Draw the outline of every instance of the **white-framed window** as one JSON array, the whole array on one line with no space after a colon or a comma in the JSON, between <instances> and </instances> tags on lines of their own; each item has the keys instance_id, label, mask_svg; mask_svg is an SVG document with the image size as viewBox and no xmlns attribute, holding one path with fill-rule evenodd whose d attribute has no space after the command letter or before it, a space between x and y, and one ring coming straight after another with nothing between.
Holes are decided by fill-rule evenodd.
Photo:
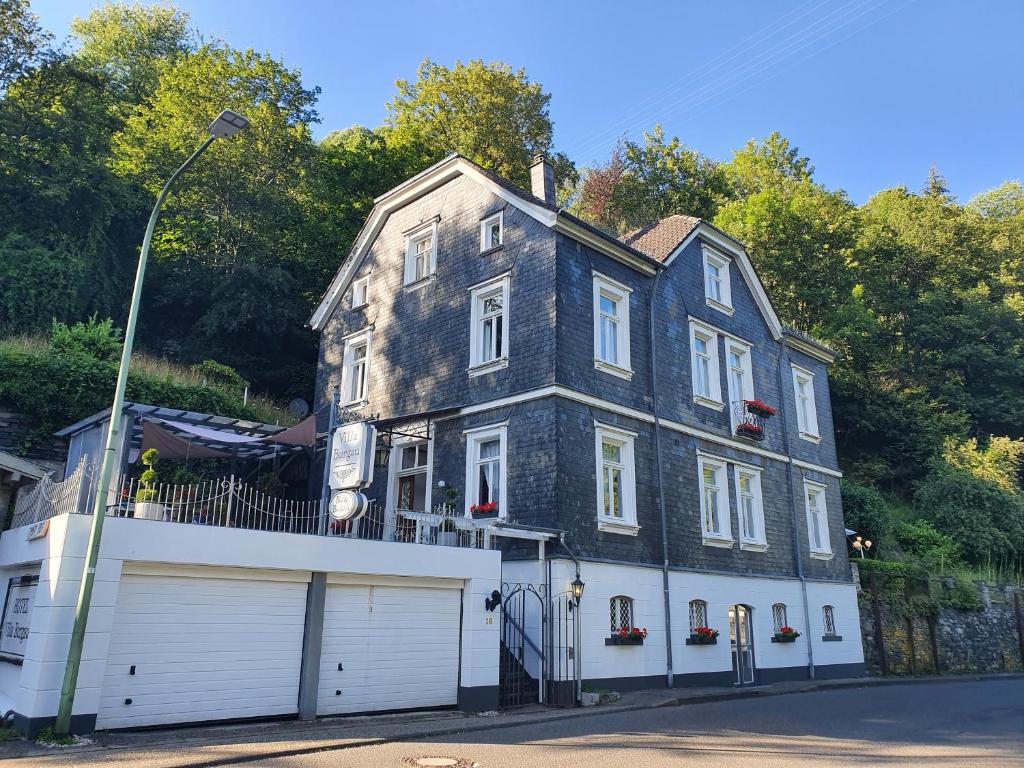
<instances>
[{"instance_id":1,"label":"white-framed window","mask_svg":"<svg viewBox=\"0 0 1024 768\"><path fill-rule=\"evenodd\" d=\"M727 466L724 461L706 456L698 456L698 469L701 497L701 517L703 542L708 545L715 546L731 547L732 543L729 507L729 499L727 479Z\"/></svg>"},{"instance_id":2,"label":"white-framed window","mask_svg":"<svg viewBox=\"0 0 1024 768\"><path fill-rule=\"evenodd\" d=\"M823 615L823 634L827 636L837 636L834 612L834 607L831 605L824 605L822 609Z\"/></svg>"},{"instance_id":3,"label":"white-framed window","mask_svg":"<svg viewBox=\"0 0 1024 768\"><path fill-rule=\"evenodd\" d=\"M389 463L391 478L389 489L390 496L388 504L389 509L431 512L431 486L430 482L431 456L430 442L411 438L397 437L391 451Z\"/></svg>"},{"instance_id":4,"label":"white-framed window","mask_svg":"<svg viewBox=\"0 0 1024 768\"><path fill-rule=\"evenodd\" d=\"M348 337L345 341L343 357L342 381L341 385L342 401L347 405L360 405L368 402L368 392L371 344L371 333L369 329Z\"/></svg>"},{"instance_id":5,"label":"white-framed window","mask_svg":"<svg viewBox=\"0 0 1024 768\"><path fill-rule=\"evenodd\" d=\"M465 432L467 440L466 515L471 516L474 507L485 505L496 504L498 516L504 518L507 514L506 478L507 474L506 456L507 424L500 424L472 429Z\"/></svg>"},{"instance_id":6,"label":"white-framed window","mask_svg":"<svg viewBox=\"0 0 1024 768\"><path fill-rule=\"evenodd\" d=\"M471 334L470 374L474 375L507 366L508 360L509 334L509 307L510 277L507 275L471 288Z\"/></svg>"},{"instance_id":7,"label":"white-framed window","mask_svg":"<svg viewBox=\"0 0 1024 768\"><path fill-rule=\"evenodd\" d=\"M480 249L481 253L490 250L499 246L503 243L503 211L500 211L481 220L480 229Z\"/></svg>"},{"instance_id":8,"label":"white-framed window","mask_svg":"<svg viewBox=\"0 0 1024 768\"><path fill-rule=\"evenodd\" d=\"M776 633L780 633L783 627L789 627L787 616L787 606L782 603L777 603L772 606L772 612L774 632Z\"/></svg>"},{"instance_id":9,"label":"white-framed window","mask_svg":"<svg viewBox=\"0 0 1024 768\"><path fill-rule=\"evenodd\" d=\"M624 628L628 629L635 626L634 619L634 602L632 598L624 595L620 595L610 598L609 602L610 612L610 629L613 634Z\"/></svg>"},{"instance_id":10,"label":"white-framed window","mask_svg":"<svg viewBox=\"0 0 1024 768\"><path fill-rule=\"evenodd\" d=\"M636 534L639 529L636 516L634 445L635 434L630 432L606 425L595 424L595 436L597 491L598 529L618 533Z\"/></svg>"},{"instance_id":11,"label":"white-framed window","mask_svg":"<svg viewBox=\"0 0 1024 768\"><path fill-rule=\"evenodd\" d=\"M706 304L729 315L734 313L732 305L729 267L730 261L727 257L705 246L703 250L703 263Z\"/></svg>"},{"instance_id":12,"label":"white-framed window","mask_svg":"<svg viewBox=\"0 0 1024 768\"><path fill-rule=\"evenodd\" d=\"M743 401L754 399L751 346L736 339L726 338L725 346L726 350L727 380L729 394L732 429L734 432L746 410Z\"/></svg>"},{"instance_id":13,"label":"white-framed window","mask_svg":"<svg viewBox=\"0 0 1024 768\"><path fill-rule=\"evenodd\" d=\"M407 286L424 280L434 274L436 266L437 234L437 222L433 221L429 224L414 231L406 236L406 256L404 282Z\"/></svg>"},{"instance_id":14,"label":"white-framed window","mask_svg":"<svg viewBox=\"0 0 1024 768\"><path fill-rule=\"evenodd\" d=\"M698 599L694 599L689 602L689 626L691 634L695 633L698 628L708 627L708 607L705 601Z\"/></svg>"},{"instance_id":15,"label":"white-framed window","mask_svg":"<svg viewBox=\"0 0 1024 768\"><path fill-rule=\"evenodd\" d=\"M793 384L798 426L798 431L801 438L816 442L820 441L816 410L814 383L814 376L812 372L792 364Z\"/></svg>"},{"instance_id":16,"label":"white-framed window","mask_svg":"<svg viewBox=\"0 0 1024 768\"><path fill-rule=\"evenodd\" d=\"M767 545L764 520L763 499L761 485L761 474L759 470L740 465L734 465L735 486L739 524L741 549L763 551L767 549Z\"/></svg>"},{"instance_id":17,"label":"white-framed window","mask_svg":"<svg viewBox=\"0 0 1024 768\"><path fill-rule=\"evenodd\" d=\"M351 307L354 309L365 306L369 303L369 275L368 275L353 281L351 285Z\"/></svg>"},{"instance_id":18,"label":"white-framed window","mask_svg":"<svg viewBox=\"0 0 1024 768\"><path fill-rule=\"evenodd\" d=\"M695 402L719 410L723 408L719 368L718 333L710 327L691 320L690 327L691 362L693 394Z\"/></svg>"},{"instance_id":19,"label":"white-framed window","mask_svg":"<svg viewBox=\"0 0 1024 768\"><path fill-rule=\"evenodd\" d=\"M809 541L811 556L820 559L831 559L833 555L831 550L825 492L826 486L805 479L804 484L805 501Z\"/></svg>"},{"instance_id":20,"label":"white-framed window","mask_svg":"<svg viewBox=\"0 0 1024 768\"><path fill-rule=\"evenodd\" d=\"M593 276L594 336L595 367L628 379L632 377L630 354L630 309L629 305L631 289L624 285L595 272Z\"/></svg>"}]
</instances>

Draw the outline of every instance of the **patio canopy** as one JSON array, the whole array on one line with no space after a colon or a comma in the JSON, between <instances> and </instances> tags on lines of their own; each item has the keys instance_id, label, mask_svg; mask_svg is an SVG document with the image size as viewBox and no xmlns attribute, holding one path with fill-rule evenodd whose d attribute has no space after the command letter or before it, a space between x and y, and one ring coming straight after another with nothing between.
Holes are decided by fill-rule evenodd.
<instances>
[{"instance_id":1,"label":"patio canopy","mask_svg":"<svg viewBox=\"0 0 1024 768\"><path fill-rule=\"evenodd\" d=\"M145 449L156 447L164 458L235 458L241 460L258 460L291 454L313 445L316 437L315 417L311 416L294 426L286 427L223 416L130 402L123 407L129 433L127 462L132 464ZM105 433L110 411L106 409L58 431L56 435L72 440L87 433Z\"/></svg>"}]
</instances>

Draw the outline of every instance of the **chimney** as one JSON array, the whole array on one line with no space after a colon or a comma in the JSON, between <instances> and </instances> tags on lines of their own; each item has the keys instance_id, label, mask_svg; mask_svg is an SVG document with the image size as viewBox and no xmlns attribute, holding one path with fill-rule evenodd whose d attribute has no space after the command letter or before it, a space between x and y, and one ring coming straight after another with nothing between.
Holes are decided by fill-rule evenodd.
<instances>
[{"instance_id":1,"label":"chimney","mask_svg":"<svg viewBox=\"0 0 1024 768\"><path fill-rule=\"evenodd\" d=\"M530 171L532 193L537 197L552 205L555 205L555 184L553 167L544 154L538 154L534 158Z\"/></svg>"}]
</instances>

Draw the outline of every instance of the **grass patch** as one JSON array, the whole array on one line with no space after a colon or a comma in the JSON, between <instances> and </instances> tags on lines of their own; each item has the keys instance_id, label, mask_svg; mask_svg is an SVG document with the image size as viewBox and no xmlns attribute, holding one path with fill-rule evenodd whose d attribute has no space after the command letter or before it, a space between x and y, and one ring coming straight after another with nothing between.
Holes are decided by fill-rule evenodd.
<instances>
[{"instance_id":1,"label":"grass patch","mask_svg":"<svg viewBox=\"0 0 1024 768\"><path fill-rule=\"evenodd\" d=\"M68 746L75 743L75 738L70 735L61 735L57 734L53 726L47 726L40 731L36 740L38 744L45 746Z\"/></svg>"}]
</instances>

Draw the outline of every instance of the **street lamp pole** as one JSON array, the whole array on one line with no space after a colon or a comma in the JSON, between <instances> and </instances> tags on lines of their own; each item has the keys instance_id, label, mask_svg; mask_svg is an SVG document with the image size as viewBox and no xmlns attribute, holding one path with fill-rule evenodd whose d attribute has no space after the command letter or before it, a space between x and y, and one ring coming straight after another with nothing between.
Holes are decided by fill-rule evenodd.
<instances>
[{"instance_id":1,"label":"street lamp pole","mask_svg":"<svg viewBox=\"0 0 1024 768\"><path fill-rule=\"evenodd\" d=\"M90 535L65 670L56 723L56 733L70 734L72 712L92 594L110 483L119 443L120 424L144 277L155 226L163 203L169 191L177 180L217 138L229 138L250 124L246 118L229 110L224 110L209 127L209 136L200 146L169 178L159 194L149 219L141 249L126 327L114 397L110 413L106 444L98 482Z\"/></svg>"}]
</instances>

